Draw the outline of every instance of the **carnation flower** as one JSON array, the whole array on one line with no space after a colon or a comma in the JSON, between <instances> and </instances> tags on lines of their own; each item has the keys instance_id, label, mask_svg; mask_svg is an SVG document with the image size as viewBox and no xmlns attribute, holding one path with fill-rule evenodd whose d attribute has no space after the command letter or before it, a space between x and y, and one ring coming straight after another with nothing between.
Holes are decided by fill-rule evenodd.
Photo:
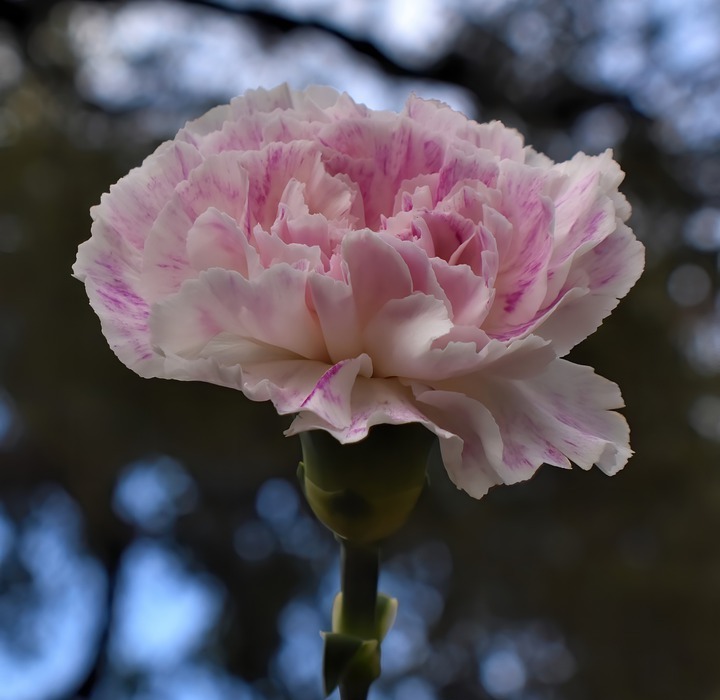
<instances>
[{"instance_id":1,"label":"carnation flower","mask_svg":"<svg viewBox=\"0 0 720 700\"><path fill-rule=\"evenodd\" d=\"M438 436L444 463L453 482L477 498L493 485L527 480L543 463L618 471L630 456L628 423L615 410L623 405L618 387L587 368L561 358L594 331L637 280L643 268L644 249L625 224L631 209L618 188L624 175L610 152L593 157L582 154L559 164L525 146L520 134L498 122L478 124L441 103L410 96L402 113L374 111L329 88L315 86L299 92L284 87L251 91L191 122L109 190L93 210L92 237L80 247L73 273L83 281L111 348L127 366L142 376L205 381L237 389L253 400L271 400L280 414L297 414L287 434L320 429L346 444L362 440L373 425L420 423Z\"/></svg>"}]
</instances>

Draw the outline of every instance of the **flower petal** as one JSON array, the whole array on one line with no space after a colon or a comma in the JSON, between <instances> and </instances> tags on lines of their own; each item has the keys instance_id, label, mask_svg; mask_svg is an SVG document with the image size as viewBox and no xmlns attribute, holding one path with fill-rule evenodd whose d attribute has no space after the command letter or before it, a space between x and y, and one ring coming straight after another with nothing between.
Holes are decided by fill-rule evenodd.
<instances>
[{"instance_id":1,"label":"flower petal","mask_svg":"<svg viewBox=\"0 0 720 700\"><path fill-rule=\"evenodd\" d=\"M504 227L495 232L499 259L499 271L495 282L496 296L486 324L490 333L501 333L535 315L544 300L547 290L547 268L552 251L553 204L544 193L546 175L510 161L504 161L498 186L503 194L503 214L513 225L511 236L506 236Z\"/></svg>"},{"instance_id":2,"label":"flower petal","mask_svg":"<svg viewBox=\"0 0 720 700\"><path fill-rule=\"evenodd\" d=\"M588 469L595 463L606 473L613 474L622 468L632 453L629 447L629 429L624 417L613 411L624 405L619 389L616 384L596 374L592 368L561 360L549 364L547 371L533 379L517 385L521 400L533 409L527 412L537 423L555 446L580 467Z\"/></svg>"},{"instance_id":3,"label":"flower petal","mask_svg":"<svg viewBox=\"0 0 720 700\"><path fill-rule=\"evenodd\" d=\"M218 267L237 271L248 279L254 277L261 269L258 253L248 240L245 234L234 219L214 207L210 207L197 218L188 233L186 245L189 264L196 273L214 267Z\"/></svg>"},{"instance_id":4,"label":"flower petal","mask_svg":"<svg viewBox=\"0 0 720 700\"><path fill-rule=\"evenodd\" d=\"M485 277L476 275L468 265L449 265L443 260L437 258L432 261L432 266L437 280L451 308L453 322L457 325L467 325L480 328L489 311L495 292L489 287Z\"/></svg>"},{"instance_id":5,"label":"flower petal","mask_svg":"<svg viewBox=\"0 0 720 700\"><path fill-rule=\"evenodd\" d=\"M142 278L144 294L151 303L177 291L184 281L196 276L188 257L188 235L196 219L210 208L225 214L242 227L247 218L248 180L237 153L225 153L207 159L190 173L185 181L179 184L167 203L158 216L149 233L144 253Z\"/></svg>"},{"instance_id":6,"label":"flower petal","mask_svg":"<svg viewBox=\"0 0 720 700\"><path fill-rule=\"evenodd\" d=\"M432 296L420 293L415 293L404 298L394 299L386 303L373 317L367 325L363 335L366 350L373 359L375 375L380 377L397 376L412 377L425 380L436 378L438 353L434 355L430 352L434 341L449 332L453 325L449 317L447 307L443 301Z\"/></svg>"},{"instance_id":7,"label":"flower petal","mask_svg":"<svg viewBox=\"0 0 720 700\"><path fill-rule=\"evenodd\" d=\"M312 411L301 411L285 434L293 435L306 430L321 429L326 430L342 443L352 443L363 439L374 425L383 424L403 424L416 422L420 423L437 434L448 436L447 432L434 425L418 407L412 396L409 388L403 386L394 379L368 378L359 375L352 388L350 424L344 425L334 425Z\"/></svg>"},{"instance_id":8,"label":"flower petal","mask_svg":"<svg viewBox=\"0 0 720 700\"><path fill-rule=\"evenodd\" d=\"M141 263L138 253L116 237L103 220L97 220L93 226L93 237L80 246L73 272L76 277L84 282L91 306L100 319L103 333L111 349L126 366L145 377L156 376L162 364L162 359L156 355L151 346L148 326L149 306L141 294L138 269Z\"/></svg>"},{"instance_id":9,"label":"flower petal","mask_svg":"<svg viewBox=\"0 0 720 700\"><path fill-rule=\"evenodd\" d=\"M617 306L619 299L625 296L638 279L644 267L644 247L624 224L619 224L615 233L574 261L565 286L568 290L529 321L506 334L499 334L499 338L517 337L527 333L533 333L551 341L559 356L563 356L597 329L607 315Z\"/></svg>"},{"instance_id":10,"label":"flower petal","mask_svg":"<svg viewBox=\"0 0 720 700\"><path fill-rule=\"evenodd\" d=\"M343 281L334 279L326 275L311 274L308 279L308 284L311 309L317 316L329 357L333 363L359 355L363 348L355 300L350 285Z\"/></svg>"},{"instance_id":11,"label":"flower petal","mask_svg":"<svg viewBox=\"0 0 720 700\"><path fill-rule=\"evenodd\" d=\"M354 384L359 375L366 377L373 376L373 366L370 358L367 354L363 354L358 357L341 361L328 369L323 375L301 406L300 410L311 413L328 424L340 429L346 428L352 422L352 392Z\"/></svg>"},{"instance_id":12,"label":"flower petal","mask_svg":"<svg viewBox=\"0 0 720 700\"><path fill-rule=\"evenodd\" d=\"M117 183L110 188L110 192L103 195L100 204L91 209L92 220L105 222L104 234L122 239L124 243L138 250L143 250L147 236L159 213L166 204L178 184L187 178L192 169L200 163L201 159L196 149L188 144L168 141L164 143L138 167L133 169Z\"/></svg>"},{"instance_id":13,"label":"flower petal","mask_svg":"<svg viewBox=\"0 0 720 700\"><path fill-rule=\"evenodd\" d=\"M330 174L343 173L359 186L365 210L365 221L368 226L377 228L381 215L391 216L396 194L402 182L425 173L437 172L442 162L444 149L444 136L440 134L431 135L422 131L410 120L391 115L376 115L375 119L344 119L325 126L317 135L326 149L325 161Z\"/></svg>"},{"instance_id":14,"label":"flower petal","mask_svg":"<svg viewBox=\"0 0 720 700\"><path fill-rule=\"evenodd\" d=\"M464 440L461 462L446 463L454 481L473 495L479 490L477 478L481 485L488 481L510 484L529 479L543 463L567 468L570 460L586 470L596 463L605 473L612 474L622 468L631 454L627 423L621 415L610 410L623 406L617 385L595 374L591 368L557 360L548 365L547 370L535 378L509 382L490 377L482 384L478 383L470 397L461 391L424 390L418 386L414 387L417 401L427 408L428 416L441 427Z\"/></svg>"},{"instance_id":15,"label":"flower petal","mask_svg":"<svg viewBox=\"0 0 720 700\"><path fill-rule=\"evenodd\" d=\"M321 332L316 319L307 306L305 300L307 273L279 263L250 281L237 272L215 268L200 273L199 278L186 281L178 293L154 305L150 322L153 345L167 355L176 355L190 359L202 356L207 343L220 333L232 334L241 339L251 339L255 342L282 349L297 356L320 361L328 360ZM243 356L239 345L239 356L233 360L225 358L233 364L242 364Z\"/></svg>"},{"instance_id":16,"label":"flower petal","mask_svg":"<svg viewBox=\"0 0 720 700\"><path fill-rule=\"evenodd\" d=\"M342 245L343 257L347 265L348 274L354 297L359 321L362 327L390 300L404 298L412 292L412 279L406 263L395 249L371 231L366 230L349 233L344 239Z\"/></svg>"},{"instance_id":17,"label":"flower petal","mask_svg":"<svg viewBox=\"0 0 720 700\"><path fill-rule=\"evenodd\" d=\"M175 355L167 355L163 360L163 370L158 376L184 381L202 381L242 391L245 396L254 401L271 401L280 415L298 412L303 402L327 369L326 363L297 358L291 359L273 359L269 361L251 362L244 366L219 364L218 358L212 356L189 359Z\"/></svg>"},{"instance_id":18,"label":"flower petal","mask_svg":"<svg viewBox=\"0 0 720 700\"><path fill-rule=\"evenodd\" d=\"M432 421L433 429L438 435L444 465L452 482L475 498L482 498L491 487L504 482L497 474L493 464L501 460L503 444L499 429L488 409L480 403L462 394L455 392L432 390L417 392L416 399Z\"/></svg>"},{"instance_id":19,"label":"flower petal","mask_svg":"<svg viewBox=\"0 0 720 700\"><path fill-rule=\"evenodd\" d=\"M504 126L499 120L481 124L452 109L447 105L439 101L422 99L413 95L408 100L405 107L406 113L430 132L444 134L490 152L501 159L509 158L520 162L524 161L523 137L517 130Z\"/></svg>"}]
</instances>

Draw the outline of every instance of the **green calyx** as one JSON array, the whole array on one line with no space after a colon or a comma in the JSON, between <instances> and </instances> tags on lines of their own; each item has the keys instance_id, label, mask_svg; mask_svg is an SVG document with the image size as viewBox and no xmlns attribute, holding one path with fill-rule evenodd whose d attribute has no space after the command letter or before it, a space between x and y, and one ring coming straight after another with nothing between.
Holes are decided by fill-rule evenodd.
<instances>
[{"instance_id":1,"label":"green calyx","mask_svg":"<svg viewBox=\"0 0 720 700\"><path fill-rule=\"evenodd\" d=\"M435 436L421 425L415 423L400 425L381 425L373 427L366 438L357 443L341 444L327 432L318 430L300 433L304 460L299 464L298 475L307 500L318 519L341 538L360 543L376 542L388 536L401 527L414 507L424 486L428 453Z\"/></svg>"}]
</instances>

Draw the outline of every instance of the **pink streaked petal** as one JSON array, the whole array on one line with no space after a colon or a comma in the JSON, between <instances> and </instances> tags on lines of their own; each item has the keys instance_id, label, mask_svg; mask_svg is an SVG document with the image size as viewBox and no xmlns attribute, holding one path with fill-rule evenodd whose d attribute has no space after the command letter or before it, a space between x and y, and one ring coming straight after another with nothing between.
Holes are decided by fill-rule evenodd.
<instances>
[{"instance_id":1,"label":"pink streaked petal","mask_svg":"<svg viewBox=\"0 0 720 700\"><path fill-rule=\"evenodd\" d=\"M267 231L278 216L278 208L288 183L293 179L313 189L324 185L330 188L334 199L336 194L341 197L341 205L349 209L352 203L352 194L348 192L345 184L327 175L320 160L321 155L317 145L307 141L288 143L272 143L257 151L245 152L239 157L249 180L248 199L248 219L247 223L249 230L258 223ZM306 195L306 199L311 213L320 212L320 208L329 202L326 196L319 197L316 211Z\"/></svg>"},{"instance_id":2,"label":"pink streaked petal","mask_svg":"<svg viewBox=\"0 0 720 700\"><path fill-rule=\"evenodd\" d=\"M281 86L271 91L274 103L264 108L268 113L277 109L286 110L307 122L328 122L334 120L351 118L366 117L370 111L364 105L355 103L346 93L341 93L329 86L317 85L312 85L303 90L288 89L287 96L281 93ZM241 97L233 101L233 106L240 105ZM237 116L241 117L245 115L238 112ZM256 105L252 104L254 110Z\"/></svg>"},{"instance_id":3,"label":"pink streaked petal","mask_svg":"<svg viewBox=\"0 0 720 700\"><path fill-rule=\"evenodd\" d=\"M305 303L307 273L280 263L248 281L238 272L213 268L201 273L197 279L188 280L178 293L153 306L150 322L153 345L164 353L192 358L198 356L209 341L220 333L230 333L278 348L308 359L326 361L327 353L319 326L316 319Z\"/></svg>"},{"instance_id":4,"label":"pink streaked petal","mask_svg":"<svg viewBox=\"0 0 720 700\"><path fill-rule=\"evenodd\" d=\"M446 104L438 100L430 100L417 97L415 94L411 94L406 101L404 112L411 119L415 121L430 132L454 135L467 128L469 120L465 115L451 108Z\"/></svg>"},{"instance_id":5,"label":"pink streaked petal","mask_svg":"<svg viewBox=\"0 0 720 700\"><path fill-rule=\"evenodd\" d=\"M469 153L465 150L455 145L446 156L446 160L439 172L439 178L437 190L437 199L441 200L453 191L459 185L463 186L468 183L477 183L493 189L497 182L499 171L496 156L490 152L476 151Z\"/></svg>"},{"instance_id":6,"label":"pink streaked petal","mask_svg":"<svg viewBox=\"0 0 720 700\"><path fill-rule=\"evenodd\" d=\"M589 293L583 295L570 292L556 308L542 323L537 325L535 332L552 340L561 356L597 329L604 319L615 307L620 299L626 295L639 278L644 268L645 249L625 224L619 224L617 231L574 262L572 276L582 276Z\"/></svg>"},{"instance_id":7,"label":"pink streaked petal","mask_svg":"<svg viewBox=\"0 0 720 700\"><path fill-rule=\"evenodd\" d=\"M405 111L411 118L432 132L442 133L465 141L478 148L490 151L501 159L510 158L519 162L524 161L524 141L522 135L514 129L508 128L498 121L482 124L468 118L439 101L420 99L413 95L407 101Z\"/></svg>"},{"instance_id":8,"label":"pink streaked petal","mask_svg":"<svg viewBox=\"0 0 720 700\"><path fill-rule=\"evenodd\" d=\"M365 209L364 216L367 225L376 229L381 215L390 216L393 212L393 205L400 183L424 173L436 172L442 163L445 140L440 136L427 136L410 121L402 118L390 120L376 119L358 120L347 119L326 126L319 133L320 140L327 148L325 159L327 168L332 174L343 173L349 176L360 188Z\"/></svg>"},{"instance_id":9,"label":"pink streaked petal","mask_svg":"<svg viewBox=\"0 0 720 700\"><path fill-rule=\"evenodd\" d=\"M570 188L577 188L577 183L585 180L590 176L594 176L599 192L611 198L616 209L618 218L623 221L629 218L631 209L624 195L617 190L624 179L625 175L620 166L613 158L612 149L607 149L604 153L594 156L589 156L583 153L578 153L569 161L553 165L552 170L566 176ZM568 196L566 184L561 191L566 193L565 197L561 194L556 195L556 200L567 199L573 195Z\"/></svg>"},{"instance_id":10,"label":"pink streaked petal","mask_svg":"<svg viewBox=\"0 0 720 700\"><path fill-rule=\"evenodd\" d=\"M107 224L101 220L96 220L93 225L93 237L79 247L77 259L73 267L73 274L80 280L84 282L91 306L100 319L103 333L114 353L128 367L144 377L158 376L161 371L162 360L152 349L149 336L148 323L149 307L140 290L138 269L141 263L137 251L125 245L110 232L106 232Z\"/></svg>"},{"instance_id":11,"label":"pink streaked petal","mask_svg":"<svg viewBox=\"0 0 720 700\"><path fill-rule=\"evenodd\" d=\"M420 423L432 431L447 436L446 432L436 427L418 407L409 388L403 386L393 379L367 378L359 375L354 383L352 393L351 418L349 424L341 426L332 424L311 411L303 411L299 414L285 434L292 435L308 430L324 429L344 444L356 442L366 437L372 426L380 424L393 424Z\"/></svg>"},{"instance_id":12,"label":"pink streaked petal","mask_svg":"<svg viewBox=\"0 0 720 700\"><path fill-rule=\"evenodd\" d=\"M573 214L574 218L569 229L563 237L558 239L556 235L551 267L556 268L569 258L581 255L597 245L615 231L618 222L614 206L610 198L603 195L597 195L595 201L584 210L576 209ZM560 281L562 276L558 275Z\"/></svg>"},{"instance_id":13,"label":"pink streaked petal","mask_svg":"<svg viewBox=\"0 0 720 700\"><path fill-rule=\"evenodd\" d=\"M257 252L233 218L211 206L199 216L192 226L187 237L187 253L190 266L197 272L214 267L219 267L240 272L245 277L249 279L256 275L261 269Z\"/></svg>"},{"instance_id":14,"label":"pink streaked petal","mask_svg":"<svg viewBox=\"0 0 720 700\"><path fill-rule=\"evenodd\" d=\"M280 415L285 415L300 412L302 404L327 369L327 363L305 360L285 360L287 361L264 362L249 365L244 370L244 378L243 393L253 400L260 401L270 400Z\"/></svg>"},{"instance_id":15,"label":"pink streaked petal","mask_svg":"<svg viewBox=\"0 0 720 700\"><path fill-rule=\"evenodd\" d=\"M394 248L369 230L350 232L343 240L342 245L343 258L346 262L359 322L363 327L389 300L406 298L412 291L412 279L406 263Z\"/></svg>"},{"instance_id":16,"label":"pink streaked petal","mask_svg":"<svg viewBox=\"0 0 720 700\"><path fill-rule=\"evenodd\" d=\"M401 117L385 119L376 114L373 119L347 119L324 127L320 133L320 139L324 145L354 160L368 160L373 162L379 174L385 177L397 187L401 182L415 177L420 174L436 172L441 164L445 145L443 136L435 134L431 136L416 127L412 121ZM394 197L396 188L390 194Z\"/></svg>"},{"instance_id":17,"label":"pink streaked petal","mask_svg":"<svg viewBox=\"0 0 720 700\"><path fill-rule=\"evenodd\" d=\"M482 217L484 231L488 232L490 238L493 242L492 249L496 256L496 260L493 278L493 281L497 276L501 259L501 253L503 258L509 247L509 243L512 239L513 233L513 225L506 217L494 208L484 205Z\"/></svg>"},{"instance_id":18,"label":"pink streaked petal","mask_svg":"<svg viewBox=\"0 0 720 700\"><path fill-rule=\"evenodd\" d=\"M553 197L556 209L555 234L558 244L565 245L565 240L580 215L595 206L599 195L605 195L597 188L600 174L597 168L592 166L598 162L585 154L577 154L573 160L560 166L555 166L556 173L562 171L564 179L556 184L559 190ZM577 247L568 243L565 247L571 250ZM576 168L568 167L576 164Z\"/></svg>"},{"instance_id":19,"label":"pink streaked petal","mask_svg":"<svg viewBox=\"0 0 720 700\"><path fill-rule=\"evenodd\" d=\"M197 147L204 157L207 157L228 151L249 151L258 150L268 143L275 142L288 143L295 140L304 140L311 139L313 135L313 125L305 121L301 121L291 112L278 111L271 114L255 114L245 117L241 121L229 120L222 124L220 128L206 135L197 143ZM177 138L187 138L181 130Z\"/></svg>"},{"instance_id":20,"label":"pink streaked petal","mask_svg":"<svg viewBox=\"0 0 720 700\"><path fill-rule=\"evenodd\" d=\"M458 447L453 440L445 448L441 439L441 448L448 473L455 484L476 498L482 497L491 486L502 483L510 484L529 479L544 462L565 468L570 466L568 459L538 432L536 427L525 413L511 413L512 425L508 426L508 416L500 410L497 405L491 406L476 398L453 392L429 390L419 391L416 398L436 424L462 439L462 451L458 456ZM523 429L524 433L514 433L513 429Z\"/></svg>"},{"instance_id":21,"label":"pink streaked petal","mask_svg":"<svg viewBox=\"0 0 720 700\"><path fill-rule=\"evenodd\" d=\"M602 294L620 298L626 295L638 279L644 268L645 256L644 246L636 239L632 232L625 224L619 223L615 232L576 261L572 268L583 270L589 280L588 286L593 294Z\"/></svg>"},{"instance_id":22,"label":"pink streaked petal","mask_svg":"<svg viewBox=\"0 0 720 700\"><path fill-rule=\"evenodd\" d=\"M503 483L511 484L526 480L533 476L539 467L545 463L563 468L570 468L569 457L580 457L580 452L571 445L572 440L560 429L552 430L538 406L523 404L525 383L518 383L506 388L505 383L490 381L484 396L479 400L490 412L499 429L502 443L502 453L500 459L493 455L492 464L494 470ZM519 391L513 391L517 387Z\"/></svg>"},{"instance_id":23,"label":"pink streaked petal","mask_svg":"<svg viewBox=\"0 0 720 700\"><path fill-rule=\"evenodd\" d=\"M560 357L568 353L573 347L595 331L618 303L619 299L625 296L638 279L644 267L644 248L625 224L619 224L617 230L595 247L574 261L565 285L569 289L528 323L513 332L517 335L532 332L551 341Z\"/></svg>"},{"instance_id":24,"label":"pink streaked petal","mask_svg":"<svg viewBox=\"0 0 720 700\"><path fill-rule=\"evenodd\" d=\"M153 302L177 291L185 280L196 276L188 258L188 235L196 219L210 207L225 214L242 226L247 217L248 180L237 153L224 153L207 159L189 174L188 179L178 185L172 196L159 214L148 236L144 254L142 279L144 292L149 301Z\"/></svg>"},{"instance_id":25,"label":"pink streaked petal","mask_svg":"<svg viewBox=\"0 0 720 700\"><path fill-rule=\"evenodd\" d=\"M493 153L501 160L508 159L519 162L525 162L524 138L517 130L507 127L500 121L492 121L488 123L479 123L471 121L468 130L460 136L471 142L480 149L484 149Z\"/></svg>"},{"instance_id":26,"label":"pink streaked petal","mask_svg":"<svg viewBox=\"0 0 720 700\"><path fill-rule=\"evenodd\" d=\"M234 152L227 152L206 158L203 163L192 172L186 181L180 184L176 191L178 199L184 213L193 221L209 207L214 207L241 223L246 219L249 195L249 178L243 162L242 155Z\"/></svg>"},{"instance_id":27,"label":"pink streaked petal","mask_svg":"<svg viewBox=\"0 0 720 700\"><path fill-rule=\"evenodd\" d=\"M242 159L242 154L231 152L225 152L205 159L177 189L178 198L184 213L193 221L208 208L212 206L227 214L240 223L245 219L249 200L249 178Z\"/></svg>"},{"instance_id":28,"label":"pink streaked petal","mask_svg":"<svg viewBox=\"0 0 720 700\"><path fill-rule=\"evenodd\" d=\"M623 406L617 385L594 374L593 369L559 360L550 363L541 375L521 381L504 381L494 376L469 389L467 385L455 392L445 390L440 401L433 391L417 392L419 403L445 408L445 413L429 414L440 426L462 437L466 444L481 443L486 461L482 463L484 469L490 468L500 482L510 484L529 479L543 463L567 468L570 460L586 470L596 463L605 473L612 474L621 469L631 454L627 424L622 416L611 410ZM487 412L492 416L493 422L488 421Z\"/></svg>"},{"instance_id":29,"label":"pink streaked petal","mask_svg":"<svg viewBox=\"0 0 720 700\"><path fill-rule=\"evenodd\" d=\"M618 299L611 296L591 294L587 288L574 288L561 297L560 301L527 325L530 332L551 342L559 357L566 355L573 347L597 330L602 321L618 305Z\"/></svg>"},{"instance_id":30,"label":"pink streaked petal","mask_svg":"<svg viewBox=\"0 0 720 700\"><path fill-rule=\"evenodd\" d=\"M512 224L512 233L506 238L507 229L503 228L495 232L502 268L516 268L526 258L528 249L534 250L538 245L543 246L554 226L554 205L552 199L545 192L553 186L553 180L559 179L558 175L552 176L546 171L521 165L511 161L503 161L500 165L501 170L497 189L501 192L502 200L497 210Z\"/></svg>"},{"instance_id":31,"label":"pink streaked petal","mask_svg":"<svg viewBox=\"0 0 720 700\"><path fill-rule=\"evenodd\" d=\"M500 332L526 320L536 314L545 298L547 291L547 269L552 252L553 202L543 194L545 174L518 165L511 161L504 161L499 188L503 193L503 214L513 225L512 235L505 239L496 234L499 259L499 272L495 282L496 294L492 309L487 320L487 326L493 333Z\"/></svg>"},{"instance_id":32,"label":"pink streaked petal","mask_svg":"<svg viewBox=\"0 0 720 700\"><path fill-rule=\"evenodd\" d=\"M169 201L156 220L148 236L143 257L141 278L143 294L151 303L177 291L184 281L196 275L190 263L187 247L189 233L195 221L187 215L177 193Z\"/></svg>"},{"instance_id":33,"label":"pink streaked petal","mask_svg":"<svg viewBox=\"0 0 720 700\"><path fill-rule=\"evenodd\" d=\"M528 408L528 412L551 442L578 466L588 470L595 463L607 474L614 474L622 468L632 454L629 445L629 429L625 418L613 410L624 406L619 389L616 384L596 374L591 367L573 364L564 360L558 360L549 365L547 371L533 379L516 385L519 393L518 399Z\"/></svg>"},{"instance_id":34,"label":"pink streaked petal","mask_svg":"<svg viewBox=\"0 0 720 700\"><path fill-rule=\"evenodd\" d=\"M274 225L278 224L278 220L287 220L287 218L309 214L309 208L306 201L305 192L306 187L304 183L299 181L293 177L287 183L279 201L278 210L278 216Z\"/></svg>"},{"instance_id":35,"label":"pink streaked petal","mask_svg":"<svg viewBox=\"0 0 720 700\"><path fill-rule=\"evenodd\" d=\"M586 296L588 292L587 288L576 287L564 293L547 307L539 311L535 316L523 323L497 331L488 331L493 338L504 342L508 342L526 337L533 333L539 334L538 329L542 327L546 321L550 321L551 314L558 313L562 316L564 306L574 302L581 297ZM563 356L559 349L564 344L564 340L556 339L554 334L551 339L558 341L558 356ZM560 332L565 325L562 321L561 327L554 330ZM574 319L578 322L582 319Z\"/></svg>"},{"instance_id":36,"label":"pink streaked petal","mask_svg":"<svg viewBox=\"0 0 720 700\"><path fill-rule=\"evenodd\" d=\"M301 92L283 90L274 96L266 96L259 100L252 99L249 105L244 96L234 101L232 107L228 106L224 120L220 121L219 116L207 127L202 139L197 139L183 130L177 137L196 144L204 156L228 150L258 150L265 144L276 142L288 143L292 141L313 139L323 124L349 118L354 119L367 117L367 107L355 104L346 94L340 94L331 88L322 86L312 86L308 90Z\"/></svg>"},{"instance_id":37,"label":"pink streaked petal","mask_svg":"<svg viewBox=\"0 0 720 700\"><path fill-rule=\"evenodd\" d=\"M552 265L554 276L549 294L554 299L564 282L568 271L567 261L585 253L614 232L618 224L628 218L631 211L626 199L616 190L625 175L613 159L610 150L598 156L588 156L579 153L570 161L554 166L552 170L563 174L558 193L554 196L556 209L555 247Z\"/></svg>"},{"instance_id":38,"label":"pink streaked petal","mask_svg":"<svg viewBox=\"0 0 720 700\"><path fill-rule=\"evenodd\" d=\"M351 424L352 418L352 396L353 388L358 376L370 377L373 373L373 365L370 358L366 353L355 358L344 360L330 367L323 375L301 406L300 411L311 413L330 425L342 430Z\"/></svg>"},{"instance_id":39,"label":"pink streaked petal","mask_svg":"<svg viewBox=\"0 0 720 700\"><path fill-rule=\"evenodd\" d=\"M239 124L244 125L246 134L251 137L255 130L249 125L260 125L268 114L278 109L286 109L292 106L292 97L291 92L287 85L283 84L271 90L260 89L247 91L244 95L234 98L230 104L216 107L197 119L189 122L185 126L178 134L177 138L195 145L202 150L203 154L210 154L205 145L219 132L233 124ZM256 140L247 143L254 143L256 148L260 143Z\"/></svg>"},{"instance_id":40,"label":"pink streaked petal","mask_svg":"<svg viewBox=\"0 0 720 700\"><path fill-rule=\"evenodd\" d=\"M502 206L502 195L498 190L490 188L481 182L467 183L463 181L457 184L451 191L437 206L437 211L455 214L476 224L485 222L489 210L490 214L496 213L497 208Z\"/></svg>"},{"instance_id":41,"label":"pink streaked petal","mask_svg":"<svg viewBox=\"0 0 720 700\"><path fill-rule=\"evenodd\" d=\"M480 237L477 234L478 227L470 221L465 220L465 227L469 234L452 254L448 260L449 264L454 265L466 265L479 275L481 271L482 255L483 249L480 241Z\"/></svg>"},{"instance_id":42,"label":"pink streaked petal","mask_svg":"<svg viewBox=\"0 0 720 700\"><path fill-rule=\"evenodd\" d=\"M142 252L149 232L155 220L178 184L187 178L192 169L201 163L200 155L194 147L185 143L165 142L138 167L132 170L117 183L110 188L110 192L103 194L100 204L91 209L92 219L105 221L104 235L122 238L128 245Z\"/></svg>"}]
</instances>

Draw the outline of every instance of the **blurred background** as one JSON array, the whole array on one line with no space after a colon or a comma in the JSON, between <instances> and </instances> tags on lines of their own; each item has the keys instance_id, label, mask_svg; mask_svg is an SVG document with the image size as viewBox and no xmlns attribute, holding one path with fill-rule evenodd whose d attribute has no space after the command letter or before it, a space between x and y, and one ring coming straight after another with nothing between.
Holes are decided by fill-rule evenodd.
<instances>
[{"instance_id":1,"label":"blurred background","mask_svg":"<svg viewBox=\"0 0 720 700\"><path fill-rule=\"evenodd\" d=\"M616 313L571 356L622 385L636 456L618 477L545 468L529 483L494 490L479 503L453 488L435 458L428 487L410 523L386 546L381 589L401 599L399 621L383 646L384 676L374 688L374 700L657 700L720 699L720 310L717 284L720 243L720 5L714 0L241 0L96 2L18 0L0 2L0 700L312 700L320 697L321 639L338 584L336 543L310 516L294 481L300 442L280 436L287 423L266 406L219 387L138 378L111 355L81 285L69 276L77 245L89 236L89 209L112 184L185 122L250 87L325 82L376 108L400 109L409 91L441 99L479 120L500 118L557 161L612 147L628 176L623 187L634 208L632 225L648 250L647 272Z\"/></svg>"}]
</instances>

